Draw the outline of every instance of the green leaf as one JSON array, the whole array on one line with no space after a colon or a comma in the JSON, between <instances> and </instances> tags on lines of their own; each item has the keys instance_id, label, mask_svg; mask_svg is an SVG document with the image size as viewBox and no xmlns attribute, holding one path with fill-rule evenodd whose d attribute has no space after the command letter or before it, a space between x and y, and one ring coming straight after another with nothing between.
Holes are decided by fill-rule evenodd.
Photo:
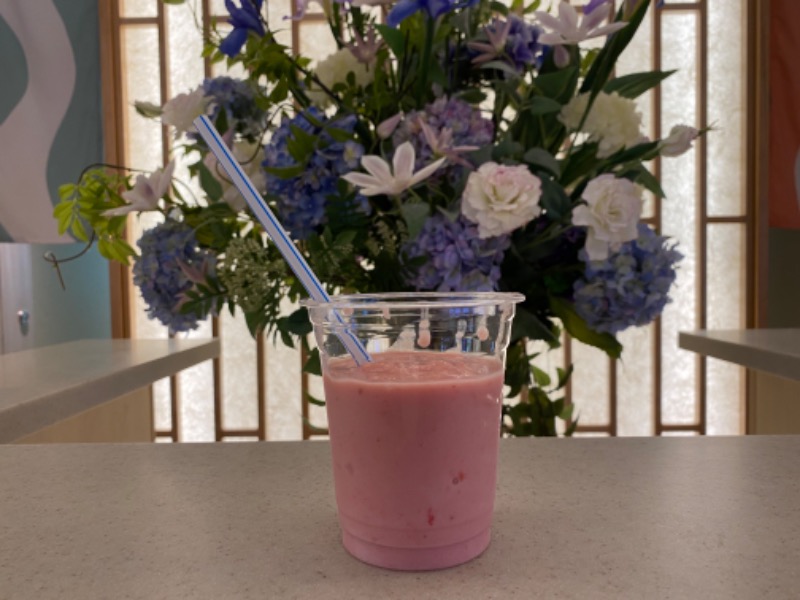
<instances>
[{"instance_id":1,"label":"green leaf","mask_svg":"<svg viewBox=\"0 0 800 600\"><path fill-rule=\"evenodd\" d=\"M407 226L408 230L409 238L413 239L417 237L430 213L429 205L421 202L409 203L404 204L400 207L400 211Z\"/></svg>"},{"instance_id":2,"label":"green leaf","mask_svg":"<svg viewBox=\"0 0 800 600\"><path fill-rule=\"evenodd\" d=\"M289 179L297 177L305 172L306 168L305 162L304 164L299 164L289 167L265 167L265 171L282 179Z\"/></svg>"},{"instance_id":3,"label":"green leaf","mask_svg":"<svg viewBox=\"0 0 800 600\"><path fill-rule=\"evenodd\" d=\"M514 67L503 61L495 60L480 65L480 69L487 70L498 70L503 72L513 78L519 79L520 75Z\"/></svg>"},{"instance_id":4,"label":"green leaf","mask_svg":"<svg viewBox=\"0 0 800 600\"><path fill-rule=\"evenodd\" d=\"M579 316L571 303L563 299L550 296L550 307L555 316L561 320L564 327L574 338L587 344L598 348L604 351L612 358L621 358L622 346L613 335L606 333L601 333L591 329L584 319Z\"/></svg>"},{"instance_id":5,"label":"green leaf","mask_svg":"<svg viewBox=\"0 0 800 600\"><path fill-rule=\"evenodd\" d=\"M531 373L536 384L541 387L548 387L551 383L551 377L544 371L538 367L534 365L530 365Z\"/></svg>"},{"instance_id":6,"label":"green leaf","mask_svg":"<svg viewBox=\"0 0 800 600\"><path fill-rule=\"evenodd\" d=\"M161 116L163 112L161 106L152 103L141 101L136 101L134 104L135 109L138 114L146 118L157 118Z\"/></svg>"},{"instance_id":7,"label":"green leaf","mask_svg":"<svg viewBox=\"0 0 800 600\"><path fill-rule=\"evenodd\" d=\"M375 27L380 34L395 57L400 58L405 54L405 40L403 34L399 29L393 28L383 24L376 24Z\"/></svg>"},{"instance_id":8,"label":"green leaf","mask_svg":"<svg viewBox=\"0 0 800 600\"><path fill-rule=\"evenodd\" d=\"M82 219L77 218L72 221L72 232L77 239L81 241L88 242L89 236L84 226Z\"/></svg>"},{"instance_id":9,"label":"green leaf","mask_svg":"<svg viewBox=\"0 0 800 600\"><path fill-rule=\"evenodd\" d=\"M627 25L609 37L585 77L580 89L581 93L590 92L596 96L604 87L614 69L620 55L628 45L638 29L650 4L650 0L643 0L635 8L633 12L627 19ZM618 11L615 22L623 22L629 3L623 2Z\"/></svg>"},{"instance_id":10,"label":"green leaf","mask_svg":"<svg viewBox=\"0 0 800 600\"><path fill-rule=\"evenodd\" d=\"M555 100L544 96L535 96L527 103L526 107L527 111L534 115L540 115L549 114L560 111L562 107L562 104Z\"/></svg>"},{"instance_id":11,"label":"green leaf","mask_svg":"<svg viewBox=\"0 0 800 600\"><path fill-rule=\"evenodd\" d=\"M468 103L473 104L479 104L483 102L488 96L482 91L474 88L470 88L455 94L458 98Z\"/></svg>"},{"instance_id":12,"label":"green leaf","mask_svg":"<svg viewBox=\"0 0 800 600\"><path fill-rule=\"evenodd\" d=\"M547 171L557 178L560 176L560 166L558 161L552 154L541 148L530 148L523 156L523 161L529 165L534 167L538 167Z\"/></svg>"},{"instance_id":13,"label":"green leaf","mask_svg":"<svg viewBox=\"0 0 800 600\"><path fill-rule=\"evenodd\" d=\"M316 398L309 393L306 393L306 399L308 403L313 405L322 407L326 406L326 402L324 400Z\"/></svg>"},{"instance_id":14,"label":"green leaf","mask_svg":"<svg viewBox=\"0 0 800 600\"><path fill-rule=\"evenodd\" d=\"M561 98L565 96L572 96L571 89L573 85L577 82L578 74L578 68L573 66L558 70L550 73L540 74L535 80L535 87L545 96L552 99Z\"/></svg>"},{"instance_id":15,"label":"green leaf","mask_svg":"<svg viewBox=\"0 0 800 600\"><path fill-rule=\"evenodd\" d=\"M615 92L624 97L633 99L655 87L662 81L677 71L671 70L669 71L653 71L634 73L618 77L607 82L603 91L609 94Z\"/></svg>"},{"instance_id":16,"label":"green leaf","mask_svg":"<svg viewBox=\"0 0 800 600\"><path fill-rule=\"evenodd\" d=\"M564 403L563 406L557 415L561 419L567 421L571 419L574 411L574 404L568 404Z\"/></svg>"},{"instance_id":17,"label":"green leaf","mask_svg":"<svg viewBox=\"0 0 800 600\"><path fill-rule=\"evenodd\" d=\"M290 123L290 130L292 134L287 141L287 149L290 155L299 163L305 163L308 157L314 152L318 138L314 135L305 131L296 125ZM226 111L219 111L223 113Z\"/></svg>"},{"instance_id":18,"label":"green leaf","mask_svg":"<svg viewBox=\"0 0 800 600\"><path fill-rule=\"evenodd\" d=\"M303 372L305 372L313 375L322 376L319 348L312 348L310 352L303 368Z\"/></svg>"},{"instance_id":19,"label":"green leaf","mask_svg":"<svg viewBox=\"0 0 800 600\"><path fill-rule=\"evenodd\" d=\"M571 201L563 187L556 182L549 178L543 177L541 181L542 194L540 199L540 203L542 207L547 213L550 219L554 221L560 221L565 219L571 214L573 206Z\"/></svg>"},{"instance_id":20,"label":"green leaf","mask_svg":"<svg viewBox=\"0 0 800 600\"><path fill-rule=\"evenodd\" d=\"M302 337L311 333L313 329L308 316L308 312L305 307L301 307L290 314L289 316L279 319L279 327L289 333L297 336Z\"/></svg>"},{"instance_id":21,"label":"green leaf","mask_svg":"<svg viewBox=\"0 0 800 600\"><path fill-rule=\"evenodd\" d=\"M566 370L559 367L556 369L557 373L558 380L557 385L554 391L560 390L565 387L569 380L572 374L574 367L571 363Z\"/></svg>"},{"instance_id":22,"label":"green leaf","mask_svg":"<svg viewBox=\"0 0 800 600\"><path fill-rule=\"evenodd\" d=\"M641 164L637 166L629 169L620 175L642 185L658 197L660 198L664 198L665 194L657 178L651 173Z\"/></svg>"},{"instance_id":23,"label":"green leaf","mask_svg":"<svg viewBox=\"0 0 800 600\"><path fill-rule=\"evenodd\" d=\"M202 162L198 164L199 179L201 186L211 201L215 202L219 201L223 193L222 186L219 180L215 178L207 166Z\"/></svg>"},{"instance_id":24,"label":"green leaf","mask_svg":"<svg viewBox=\"0 0 800 600\"><path fill-rule=\"evenodd\" d=\"M544 321L523 306L518 306L512 324L512 331L511 338L512 342L524 338L535 340L539 339L547 342L550 347L554 348L560 346L560 341L556 331L551 322Z\"/></svg>"}]
</instances>

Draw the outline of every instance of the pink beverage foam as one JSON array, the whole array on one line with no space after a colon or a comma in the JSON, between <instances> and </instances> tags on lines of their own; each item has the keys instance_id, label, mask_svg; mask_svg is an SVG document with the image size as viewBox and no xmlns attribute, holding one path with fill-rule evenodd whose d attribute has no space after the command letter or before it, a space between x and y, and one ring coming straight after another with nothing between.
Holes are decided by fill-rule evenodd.
<instances>
[{"instance_id":1,"label":"pink beverage foam","mask_svg":"<svg viewBox=\"0 0 800 600\"><path fill-rule=\"evenodd\" d=\"M488 547L495 492L503 377L502 363L495 358L453 353L391 352L373 355L374 362L357 367L349 357L331 359L325 367L324 382L331 439L336 496L345 547L351 554L372 565L401 570L428 570L453 566L474 558Z\"/></svg>"}]
</instances>

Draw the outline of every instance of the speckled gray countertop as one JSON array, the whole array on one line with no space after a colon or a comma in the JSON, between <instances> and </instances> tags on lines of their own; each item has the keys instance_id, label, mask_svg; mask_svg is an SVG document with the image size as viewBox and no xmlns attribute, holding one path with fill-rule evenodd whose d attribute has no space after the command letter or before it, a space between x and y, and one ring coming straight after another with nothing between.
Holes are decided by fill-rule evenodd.
<instances>
[{"instance_id":1,"label":"speckled gray countertop","mask_svg":"<svg viewBox=\"0 0 800 600\"><path fill-rule=\"evenodd\" d=\"M220 355L219 339L86 339L0 355L0 443L7 443L120 396L146 386L157 380Z\"/></svg>"},{"instance_id":2,"label":"speckled gray countertop","mask_svg":"<svg viewBox=\"0 0 800 600\"><path fill-rule=\"evenodd\" d=\"M350 599L583 598L797 598L800 592L800 436L716 438L521 439L502 442L493 542L481 557L454 569L425 573L392 572L368 566L350 557L339 543L327 442L33 446L0 446L0 599L14 599L177 598L201 599L278 598Z\"/></svg>"},{"instance_id":3,"label":"speckled gray countertop","mask_svg":"<svg viewBox=\"0 0 800 600\"><path fill-rule=\"evenodd\" d=\"M800 380L800 329L740 329L738 330L702 330L679 333L679 347L707 356L732 362L749 368L763 371L790 379Z\"/></svg>"}]
</instances>

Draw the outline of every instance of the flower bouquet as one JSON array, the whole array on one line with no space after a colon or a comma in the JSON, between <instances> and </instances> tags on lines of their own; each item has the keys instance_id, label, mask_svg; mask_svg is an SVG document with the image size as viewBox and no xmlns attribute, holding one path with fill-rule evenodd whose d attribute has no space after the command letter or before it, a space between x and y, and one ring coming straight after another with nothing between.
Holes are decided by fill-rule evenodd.
<instances>
[{"instance_id":1,"label":"flower bouquet","mask_svg":"<svg viewBox=\"0 0 800 600\"><path fill-rule=\"evenodd\" d=\"M278 42L275 34L289 22L269 23L260 0L226 0L231 30L211 32L204 52L245 74L244 78L215 77L159 106L137 102L139 112L172 127L176 136L174 157L186 164L195 188L173 178L174 162L150 174L98 167L85 170L77 184L61 186L62 201L54 210L61 230L96 244L104 257L133 264L133 276L150 314L177 333L224 309L241 310L253 335L267 331L291 346L311 331L305 309L282 315L281 301L304 292L192 125L196 116L207 113L330 293L418 290L497 290L522 292L527 299L518 309L507 360L504 432L513 435L555 435L557 418L575 422L563 398L553 399L566 384L571 368L560 370L554 379L535 365L528 341L540 340L557 347L561 330L618 358L623 350L615 335L626 328L650 323L664 309L680 255L673 244L642 222L643 194L665 195L645 163L658 156L680 155L700 132L678 124L664 140L649 140L643 134L634 98L658 85L670 73L653 71L612 77L616 61L634 35L651 3L647 0L624 0L616 11L613 0L592 0L578 10L565 1L547 11L536 1L513 0L509 6L487 0L322 0L337 51L315 64ZM144 233L135 249L124 240L126 216L145 211L160 211L164 221ZM296 18L302 18L308 0L298 0ZM313 351L307 369L319 369Z\"/></svg>"}]
</instances>

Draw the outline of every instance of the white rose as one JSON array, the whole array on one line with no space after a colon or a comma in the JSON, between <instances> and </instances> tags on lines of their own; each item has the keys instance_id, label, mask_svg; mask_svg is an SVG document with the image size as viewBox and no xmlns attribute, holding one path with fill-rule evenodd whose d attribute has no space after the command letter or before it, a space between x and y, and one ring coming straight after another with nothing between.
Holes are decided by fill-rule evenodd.
<instances>
[{"instance_id":1,"label":"white rose","mask_svg":"<svg viewBox=\"0 0 800 600\"><path fill-rule=\"evenodd\" d=\"M698 136L699 132L696 128L685 125L677 125L672 127L669 136L663 140L659 148L661 156L676 157L684 153L691 147L692 143Z\"/></svg>"},{"instance_id":2,"label":"white rose","mask_svg":"<svg viewBox=\"0 0 800 600\"><path fill-rule=\"evenodd\" d=\"M211 98L205 96L202 87L200 87L191 92L179 94L170 100L163 106L161 118L163 123L175 127L177 134L196 131L192 122L200 115L206 114Z\"/></svg>"},{"instance_id":3,"label":"white rose","mask_svg":"<svg viewBox=\"0 0 800 600\"><path fill-rule=\"evenodd\" d=\"M462 198L461 209L466 218L478 224L479 238L485 238L505 234L525 225L541 213L539 202L541 195L541 181L523 165L513 166L502 165L492 162L486 162L469 176Z\"/></svg>"},{"instance_id":4,"label":"white rose","mask_svg":"<svg viewBox=\"0 0 800 600\"><path fill-rule=\"evenodd\" d=\"M608 94L601 92L596 98L581 128L585 132L589 135L589 140L599 144L597 158L605 158L624 148L629 148L643 142L645 138L641 132L641 115L637 110L635 102L616 93ZM574 97L561 109L558 118L569 129L578 130L589 100L589 94L585 93Z\"/></svg>"},{"instance_id":5,"label":"white rose","mask_svg":"<svg viewBox=\"0 0 800 600\"><path fill-rule=\"evenodd\" d=\"M243 141L234 142L232 154L243 168L258 192L263 194L266 187L266 175L262 166L264 158L263 147L259 144L253 144ZM204 159L204 163L212 174L221 184L223 192L222 198L234 211L239 212L245 209L248 204L212 153L208 153Z\"/></svg>"},{"instance_id":6,"label":"white rose","mask_svg":"<svg viewBox=\"0 0 800 600\"><path fill-rule=\"evenodd\" d=\"M327 88L331 90L335 84L345 82L349 73L353 73L357 85L363 88L374 80L374 65L365 65L358 60L349 48L343 48L328 56L317 64L314 71L320 82ZM308 95L317 106L326 107L330 102L330 98L327 93L312 84L312 88L308 90Z\"/></svg>"},{"instance_id":7,"label":"white rose","mask_svg":"<svg viewBox=\"0 0 800 600\"><path fill-rule=\"evenodd\" d=\"M622 243L636 239L638 235L637 227L642 211L642 201L640 188L627 179L620 179L611 174L603 174L591 180L583 191L582 198L587 203L573 208L572 221L574 225L588 227L585 249L591 260L605 260L609 254L609 250L617 250Z\"/></svg>"}]
</instances>

